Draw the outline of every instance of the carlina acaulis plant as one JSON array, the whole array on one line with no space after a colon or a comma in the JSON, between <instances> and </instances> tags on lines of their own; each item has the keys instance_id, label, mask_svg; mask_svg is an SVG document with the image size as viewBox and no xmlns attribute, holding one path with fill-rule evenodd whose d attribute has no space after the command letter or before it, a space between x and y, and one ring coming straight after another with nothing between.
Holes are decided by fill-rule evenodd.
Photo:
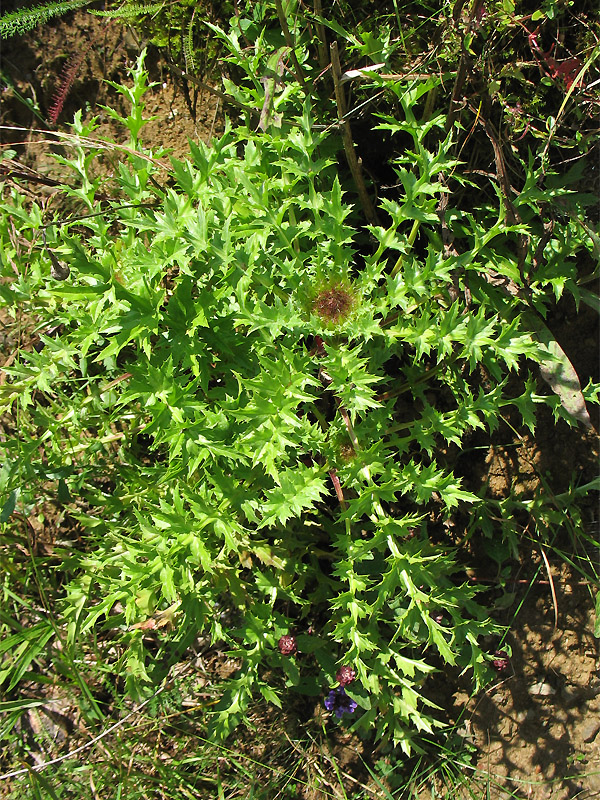
<instances>
[{"instance_id":1,"label":"carlina acaulis plant","mask_svg":"<svg viewBox=\"0 0 600 800\"><path fill-rule=\"evenodd\" d=\"M492 680L512 674L508 633L484 603L489 595L468 579L472 548L453 541L452 529L465 525L465 537L483 555L499 540L503 574L538 540L523 542L522 523L545 546L568 526L579 538L582 515L597 492L596 473L540 477L533 499L509 481L499 497L482 491L476 473L457 468L454 453L478 437L482 470L487 448L526 440L533 446L539 410L563 424L580 422L542 380L539 366L566 376L575 372L550 330L542 330L543 311L552 316L560 293L595 303L585 285L595 252L586 226L587 194L563 174L546 172L554 155L537 139L510 187L479 174L475 182L457 160L455 125L446 133L448 96L424 119L423 98L443 93L438 76L425 74L391 81L384 129L399 140L391 145L398 182L381 198L383 225L370 226L346 199L338 173L330 99L270 81L282 127L231 124L210 143L189 141L189 155L167 161L143 145L144 97L151 84L142 52L124 81L110 84L122 97L116 109L106 106L119 135L93 140L95 121L76 114L56 165L68 170L67 208L38 201L10 186L0 202L0 304L17 335L24 311L38 330L55 331L38 351L4 363L0 410L19 421L7 428L0 482L0 536L21 536L22 517L51 500L77 527L65 527L65 537L84 532L84 548L67 548L59 565L38 559L41 580L47 581L52 619L19 611L38 602L30 568L10 547L0 547L0 568L10 609L0 617L5 680L11 692L25 692L32 678L61 679L53 658L54 640L80 655L91 680L134 698L153 697L204 640L219 658L224 643L237 675L224 676L214 688L220 700L198 718L209 742L226 741L238 724L252 730L259 698L278 707L320 696L326 725L348 722L366 742L380 742L409 756L447 728L444 709L431 707L429 676L450 668L469 678L476 693ZM236 94L248 109L264 108L257 77L273 72L272 40L260 33L251 57L240 48L239 24L228 33L211 25L236 63ZM520 236L530 237L530 252L542 254L526 285L535 297L537 317L522 294ZM600 383L590 383L576 393L581 408L600 397ZM177 608L177 626L162 628L158 646L146 634ZM455 242L444 248L440 200L448 195L447 220ZM508 194L523 220L518 226L505 224ZM499 292L494 274L511 282L515 291ZM82 207L89 211L82 226L71 223ZM562 224L550 226L554 207Z\"/></svg>"}]
</instances>

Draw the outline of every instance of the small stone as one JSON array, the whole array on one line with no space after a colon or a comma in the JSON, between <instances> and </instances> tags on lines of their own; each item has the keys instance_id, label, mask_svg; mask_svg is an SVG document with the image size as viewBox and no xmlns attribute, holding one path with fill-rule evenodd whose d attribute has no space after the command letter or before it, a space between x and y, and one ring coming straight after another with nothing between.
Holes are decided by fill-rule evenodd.
<instances>
[{"instance_id":1,"label":"small stone","mask_svg":"<svg viewBox=\"0 0 600 800\"><path fill-rule=\"evenodd\" d=\"M542 681L529 687L528 690L529 693L534 696L551 696L556 694L556 690L549 684Z\"/></svg>"},{"instance_id":2,"label":"small stone","mask_svg":"<svg viewBox=\"0 0 600 800\"><path fill-rule=\"evenodd\" d=\"M600 718L598 718L589 721L582 726L581 733L582 738L584 742L589 743L593 741L600 730Z\"/></svg>"}]
</instances>

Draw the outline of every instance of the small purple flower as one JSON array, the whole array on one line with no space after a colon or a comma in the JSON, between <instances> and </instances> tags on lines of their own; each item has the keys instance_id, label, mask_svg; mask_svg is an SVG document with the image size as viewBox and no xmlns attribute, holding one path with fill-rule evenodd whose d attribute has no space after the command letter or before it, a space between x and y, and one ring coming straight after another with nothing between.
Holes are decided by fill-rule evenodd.
<instances>
[{"instance_id":1,"label":"small purple flower","mask_svg":"<svg viewBox=\"0 0 600 800\"><path fill-rule=\"evenodd\" d=\"M337 718L341 718L345 712L351 714L357 709L357 703L348 696L344 688L341 687L336 689L332 689L324 701L326 709L334 712Z\"/></svg>"}]
</instances>

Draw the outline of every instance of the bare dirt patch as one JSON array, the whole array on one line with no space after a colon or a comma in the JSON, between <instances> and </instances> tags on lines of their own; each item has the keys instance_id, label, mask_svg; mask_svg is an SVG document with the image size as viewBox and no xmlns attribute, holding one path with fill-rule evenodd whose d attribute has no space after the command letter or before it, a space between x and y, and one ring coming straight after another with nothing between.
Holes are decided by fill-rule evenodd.
<instances>
[{"instance_id":1,"label":"bare dirt patch","mask_svg":"<svg viewBox=\"0 0 600 800\"><path fill-rule=\"evenodd\" d=\"M458 706L468 703L465 719L469 721L472 740L478 750L476 769L490 781L490 797L505 798L504 789L510 789L516 796L538 800L595 797L600 790L600 682L598 668L598 644L592 633L593 619L589 586L582 585L579 576L558 565L552 576L557 597L558 621L556 626L549 582L541 572L513 622L508 642L512 649L511 674L477 697L470 699L460 692L454 697Z\"/></svg>"},{"instance_id":2,"label":"bare dirt patch","mask_svg":"<svg viewBox=\"0 0 600 800\"><path fill-rule=\"evenodd\" d=\"M42 138L37 132L49 127L45 120L61 87L61 76L72 61L82 59L58 120L58 127L64 129L77 110L81 110L85 119L98 116L98 128L94 136L113 136L117 142L127 140L126 132L111 119L100 106L108 104L122 114L128 110L126 101L106 81L120 84L126 80L127 68L133 64L144 45L134 32L111 20L99 18L83 11L46 25L26 36L16 37L2 43L2 65L14 85L4 89L0 117L1 124L20 126L26 129L26 133L14 132L14 141L28 144L26 159L35 161L38 167L44 160L40 145L33 146L32 142ZM147 43L148 53L145 64L154 85L146 96L146 115L153 118L144 129L142 137L145 146L153 150L168 148L175 157L183 157L189 153L188 139L208 141L222 126L221 105L208 93L202 93L194 99L195 119L191 118L182 81L174 79L165 61L155 47ZM11 133L3 131L3 143L10 141Z\"/></svg>"}]
</instances>

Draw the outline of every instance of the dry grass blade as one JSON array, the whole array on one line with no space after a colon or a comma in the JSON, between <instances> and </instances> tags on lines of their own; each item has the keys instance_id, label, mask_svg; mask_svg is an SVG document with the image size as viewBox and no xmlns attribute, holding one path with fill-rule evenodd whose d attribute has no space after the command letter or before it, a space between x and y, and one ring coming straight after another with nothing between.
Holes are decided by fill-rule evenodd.
<instances>
[{"instance_id":1,"label":"dry grass blade","mask_svg":"<svg viewBox=\"0 0 600 800\"><path fill-rule=\"evenodd\" d=\"M165 163L144 153L124 145L109 141L101 140L60 131L44 130L36 130L37 133L43 134L53 138L28 141L28 145L41 144L57 144L56 138L60 139L63 144L75 147L87 147L101 149L111 152L118 151L128 153L155 165L167 171L171 171L171 167ZM23 133L30 133L30 129L20 126L0 125L0 130L10 130ZM9 147L21 143L17 142L15 143L3 143L2 146Z\"/></svg>"},{"instance_id":2,"label":"dry grass blade","mask_svg":"<svg viewBox=\"0 0 600 800\"><path fill-rule=\"evenodd\" d=\"M328 68L327 47L327 41L325 28L322 23L317 23L316 28L318 36L318 57L321 70L325 70ZM317 17L321 17L323 16L321 0L314 0L314 12Z\"/></svg>"},{"instance_id":3,"label":"dry grass blade","mask_svg":"<svg viewBox=\"0 0 600 800\"><path fill-rule=\"evenodd\" d=\"M556 629L558 625L558 607L556 593L553 579L549 562L544 549L542 546L541 550L541 554L545 564L549 580L553 604L554 616L554 628Z\"/></svg>"}]
</instances>

